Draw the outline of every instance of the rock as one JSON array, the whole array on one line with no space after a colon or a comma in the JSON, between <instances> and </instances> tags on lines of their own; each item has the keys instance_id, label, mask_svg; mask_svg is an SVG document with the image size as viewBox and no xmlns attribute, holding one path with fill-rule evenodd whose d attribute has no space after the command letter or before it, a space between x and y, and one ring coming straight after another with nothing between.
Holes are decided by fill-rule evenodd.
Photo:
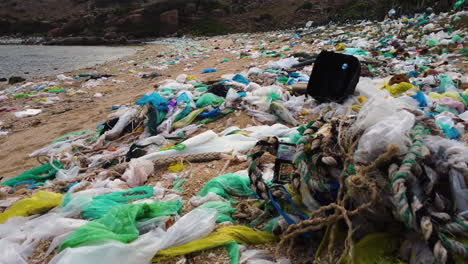
<instances>
[{"instance_id":1,"label":"rock","mask_svg":"<svg viewBox=\"0 0 468 264\"><path fill-rule=\"evenodd\" d=\"M222 17L226 16L226 11L223 9L214 9L213 11L212 9L211 16L214 17Z\"/></svg>"},{"instance_id":2,"label":"rock","mask_svg":"<svg viewBox=\"0 0 468 264\"><path fill-rule=\"evenodd\" d=\"M160 30L160 35L162 35L162 36L174 33L178 30L178 11L179 10L175 9L160 14L160 17L159 15L161 25Z\"/></svg>"},{"instance_id":3,"label":"rock","mask_svg":"<svg viewBox=\"0 0 468 264\"><path fill-rule=\"evenodd\" d=\"M48 37L57 37L63 35L63 29L60 27L56 28L55 28L51 30L47 33Z\"/></svg>"},{"instance_id":4,"label":"rock","mask_svg":"<svg viewBox=\"0 0 468 264\"><path fill-rule=\"evenodd\" d=\"M116 32L114 31L108 31L104 34L104 38L107 39L116 39L118 36Z\"/></svg>"},{"instance_id":5,"label":"rock","mask_svg":"<svg viewBox=\"0 0 468 264\"><path fill-rule=\"evenodd\" d=\"M196 3L187 3L184 9L184 13L190 15L190 14L194 14L197 10L197 8Z\"/></svg>"},{"instance_id":6,"label":"rock","mask_svg":"<svg viewBox=\"0 0 468 264\"><path fill-rule=\"evenodd\" d=\"M126 18L128 23L133 24L138 24L142 23L144 19L143 20L143 15L139 14L133 14L131 15Z\"/></svg>"},{"instance_id":7,"label":"rock","mask_svg":"<svg viewBox=\"0 0 468 264\"><path fill-rule=\"evenodd\" d=\"M107 45L126 44L127 42L126 38L112 39L105 39L102 37L91 36L93 37L72 37L55 39L45 42L44 45L61 45L65 46L76 45L84 45L82 46L91 45Z\"/></svg>"},{"instance_id":8,"label":"rock","mask_svg":"<svg viewBox=\"0 0 468 264\"><path fill-rule=\"evenodd\" d=\"M14 84L26 81L27 80L19 76L13 76L9 78L8 83L9 84Z\"/></svg>"}]
</instances>

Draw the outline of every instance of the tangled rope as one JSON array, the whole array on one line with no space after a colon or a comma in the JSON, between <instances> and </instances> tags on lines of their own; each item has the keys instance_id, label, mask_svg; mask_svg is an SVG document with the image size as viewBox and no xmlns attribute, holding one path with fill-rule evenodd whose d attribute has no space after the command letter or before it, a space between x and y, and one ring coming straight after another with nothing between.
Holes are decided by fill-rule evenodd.
<instances>
[{"instance_id":1,"label":"tangled rope","mask_svg":"<svg viewBox=\"0 0 468 264\"><path fill-rule=\"evenodd\" d=\"M421 233L424 238L433 252L435 258L438 263L446 263L449 257L448 251L468 257L468 246L454 240L449 239L443 232L444 229L440 228L438 222L451 219L448 214L442 213L443 217L430 213L431 209L424 205L424 202L416 192L408 188L409 184L416 187L420 187L416 178L421 176L422 170L416 160L423 158L422 152L424 145L423 137L425 128L420 125L416 125L411 132L412 144L401 165L395 173L394 166L390 168L389 178L391 181L393 198L391 199L396 209L396 215L407 227ZM460 221L447 223L445 230L450 230L459 233L468 232L468 225Z\"/></svg>"},{"instance_id":2,"label":"tangled rope","mask_svg":"<svg viewBox=\"0 0 468 264\"><path fill-rule=\"evenodd\" d=\"M468 232L468 224L464 219L450 216L453 208L447 205L442 195L434 191L434 186L438 186L438 178L425 172L431 170L440 171L441 168L430 169L439 163L430 163L429 152L424 145L424 132L439 134L440 132L431 120L418 114L414 128L410 132L411 145L408 152L403 158L399 157L400 149L397 145L389 145L386 152L366 166L353 164L352 156L357 146L358 137L347 137L346 125L351 122L332 120L328 122L320 120L311 123L304 128L301 138L297 141L293 164L296 170L291 181L292 190L301 195L302 203L309 213L309 219L290 225L283 233L277 248L277 256L285 255L300 262L311 262L315 249L310 245L304 248L297 247L302 243L310 244L310 239L304 239L314 232L328 227L327 236L329 263L339 263L345 259L349 262L353 261L354 247L353 235L356 230L352 223L359 219L365 219L370 216L393 220L390 208L394 209L393 215L408 229L414 230L422 236L431 250L437 263L452 263L454 253L468 258L468 246L451 238L456 235L465 237ZM264 181L260 159L264 153L277 154L279 140L275 137L268 137L259 141L248 157L252 191L267 202L270 202L269 190L275 199L285 198L280 189L271 189ZM333 256L332 252L335 246L338 228L343 222L346 226L347 234L343 244L343 252L338 256ZM447 154L450 162L446 161L444 167L453 170L461 169L464 174L464 165L452 151ZM298 257L299 250L307 251L304 256ZM434 199L434 206L430 205L430 198Z\"/></svg>"}]
</instances>

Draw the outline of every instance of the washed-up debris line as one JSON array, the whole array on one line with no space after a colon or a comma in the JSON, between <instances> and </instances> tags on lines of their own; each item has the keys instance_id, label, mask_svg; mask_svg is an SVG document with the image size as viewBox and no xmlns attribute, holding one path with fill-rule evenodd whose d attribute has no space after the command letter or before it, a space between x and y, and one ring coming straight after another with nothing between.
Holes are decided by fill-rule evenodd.
<instances>
[{"instance_id":1,"label":"washed-up debris line","mask_svg":"<svg viewBox=\"0 0 468 264\"><path fill-rule=\"evenodd\" d=\"M266 64L255 63L242 72L220 75L214 67L192 74L190 65L174 79L159 81L154 89L132 103L113 107L105 120L94 129L70 133L29 155L40 163L36 168L1 182L0 249L3 263L207 263L465 263L468 258L468 135L468 97L466 67L466 11L436 14L428 13L377 22L364 21L353 25L308 26L300 30L224 36L234 43L221 61L269 59ZM342 103L326 102L320 103L305 92L317 53L324 49L355 56L362 62L361 77L355 92ZM2 96L19 98L45 94L71 93L53 83L34 83L14 87L3 92ZM83 90L112 80L112 75L68 77L60 74L58 81L63 82L81 78ZM153 61L147 60L143 68L157 70L180 62L162 57ZM41 114L40 109L23 109L14 113L19 118ZM168 38L165 42L180 46L179 54L170 58L182 57L187 45ZM197 81L198 74L219 76L215 81ZM194 48L197 57L206 51L194 40L189 42ZM155 78L155 73L129 70L142 78ZM255 125L240 127L236 122L244 117ZM45 104L60 100L53 95L39 100Z\"/></svg>"}]
</instances>

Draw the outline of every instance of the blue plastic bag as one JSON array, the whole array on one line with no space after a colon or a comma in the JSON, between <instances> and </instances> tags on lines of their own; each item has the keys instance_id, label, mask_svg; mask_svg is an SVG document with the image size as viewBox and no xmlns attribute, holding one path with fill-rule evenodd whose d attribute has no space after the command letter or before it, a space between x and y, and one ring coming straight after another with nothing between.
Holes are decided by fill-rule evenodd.
<instances>
[{"instance_id":1,"label":"blue plastic bag","mask_svg":"<svg viewBox=\"0 0 468 264\"><path fill-rule=\"evenodd\" d=\"M155 93L153 93L149 95L143 95L141 99L137 100L135 103L138 105L142 106L148 103L151 103L157 110L162 111L167 111L168 104L167 100L157 93L153 92Z\"/></svg>"}]
</instances>

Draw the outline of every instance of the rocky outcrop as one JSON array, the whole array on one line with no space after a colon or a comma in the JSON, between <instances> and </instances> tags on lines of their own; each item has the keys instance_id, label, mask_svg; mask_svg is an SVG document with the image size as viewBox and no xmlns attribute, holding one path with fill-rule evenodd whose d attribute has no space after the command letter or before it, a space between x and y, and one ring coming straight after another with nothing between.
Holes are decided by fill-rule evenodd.
<instances>
[{"instance_id":1,"label":"rocky outcrop","mask_svg":"<svg viewBox=\"0 0 468 264\"><path fill-rule=\"evenodd\" d=\"M172 10L159 14L160 22L160 35L164 36L166 35L175 33L177 30L179 25L178 20L179 22L179 13L177 9Z\"/></svg>"},{"instance_id":2,"label":"rocky outcrop","mask_svg":"<svg viewBox=\"0 0 468 264\"><path fill-rule=\"evenodd\" d=\"M424 4L424 7L431 5L436 10L445 10L451 7L456 0L417 0L413 1L397 0L40 0L0 0L6 2L0 10L0 35L13 35L19 33L24 35L35 34L43 34L51 38L67 37L53 42L68 43L105 43L125 38L130 39L171 35L177 32L181 34L219 34L229 32L239 32L280 29L295 26L302 26L305 22L312 20L319 23L334 20L342 20L383 17L391 7L395 7L400 13L414 11ZM84 40L75 37L79 36L87 36Z\"/></svg>"},{"instance_id":3,"label":"rocky outcrop","mask_svg":"<svg viewBox=\"0 0 468 264\"><path fill-rule=\"evenodd\" d=\"M123 37L122 37L118 39L108 39L101 37L97 37L93 36L95 37L75 37L61 38L49 40L42 44L47 45L73 46L75 45L84 46L108 45L120 45L127 44L127 39Z\"/></svg>"}]
</instances>

